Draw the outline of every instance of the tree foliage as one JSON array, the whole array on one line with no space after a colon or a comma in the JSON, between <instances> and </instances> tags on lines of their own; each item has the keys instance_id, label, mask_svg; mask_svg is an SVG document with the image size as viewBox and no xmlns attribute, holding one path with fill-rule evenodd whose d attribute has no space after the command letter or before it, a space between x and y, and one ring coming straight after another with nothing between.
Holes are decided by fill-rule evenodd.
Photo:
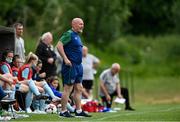
<instances>
[{"instance_id":1,"label":"tree foliage","mask_svg":"<svg viewBox=\"0 0 180 122\"><path fill-rule=\"evenodd\" d=\"M85 25L85 29L83 35L82 35L85 41L97 45L103 44L107 44L111 43L125 33L142 34L161 34L167 32L172 32L173 28L176 27L176 31L180 30L179 21L179 14L180 2L177 0L163 1L165 0L101 0L37 0L0 0L0 12L1 10L0 24L9 26L13 24L14 22L19 21L23 22L27 31L30 36L36 37L40 36L43 32L50 31L54 34L56 39L65 31L70 28L70 23L73 17L80 17L84 19Z\"/></svg>"},{"instance_id":2,"label":"tree foliage","mask_svg":"<svg viewBox=\"0 0 180 122\"><path fill-rule=\"evenodd\" d=\"M132 15L129 19L130 28L129 31L130 32L134 34L143 34L141 33L148 34L159 34L167 32L169 32L174 28L175 24L173 21L174 21L172 9L173 9L173 5L175 2L175 0L163 1L165 0L134 0L134 2L132 5L131 10L133 17Z\"/></svg>"}]
</instances>

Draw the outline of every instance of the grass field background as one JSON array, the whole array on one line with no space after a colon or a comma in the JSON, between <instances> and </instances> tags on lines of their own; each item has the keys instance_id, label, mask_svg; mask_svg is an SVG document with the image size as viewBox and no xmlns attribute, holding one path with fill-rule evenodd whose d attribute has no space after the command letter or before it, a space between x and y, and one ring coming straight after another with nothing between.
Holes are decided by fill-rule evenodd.
<instances>
[{"instance_id":1,"label":"grass field background","mask_svg":"<svg viewBox=\"0 0 180 122\"><path fill-rule=\"evenodd\" d=\"M137 105L136 107L136 111L126 111L122 110L118 112L114 113L92 113L93 117L89 118L64 118L60 117L56 114L38 115L33 114L29 114L30 116L29 118L21 119L17 119L13 121L180 121L180 104L158 104L154 105L150 104L145 104L147 105Z\"/></svg>"},{"instance_id":2,"label":"grass field background","mask_svg":"<svg viewBox=\"0 0 180 122\"><path fill-rule=\"evenodd\" d=\"M121 110L115 113L92 113L93 117L89 118L62 118L60 117L56 114L49 114L45 115L29 114L31 116L28 118L12 120L15 121L180 121L180 97L179 92L180 94L180 85L179 80L180 82L179 77L160 77L156 78L149 78L141 79L135 78L134 81L135 93L134 97L135 97L131 104L137 110L133 111L125 111L124 109L124 105L117 105L113 104L113 107L119 107L123 110Z\"/></svg>"},{"instance_id":3,"label":"grass field background","mask_svg":"<svg viewBox=\"0 0 180 122\"><path fill-rule=\"evenodd\" d=\"M90 52L95 55L101 59L101 63L98 69L98 73L96 76L96 80L94 83L94 98L99 100L98 94L99 82L98 77L100 72L106 68L108 68L112 63L116 61L120 63L123 71L120 73L121 81L122 86L128 87L130 95L132 107L136 109L136 111L124 111L124 105L117 105L119 106L114 105L114 107L119 107L123 109L115 113L92 113L93 117L89 118L61 118L56 114L39 115L31 114L29 118L17 119L12 121L180 121L180 76L178 75L179 71L179 63L177 63L179 58L176 60L170 61L162 57L168 52L165 48L161 48L161 44L164 44L164 38L160 38L159 41L154 41L151 38L149 41L145 41L148 38L145 38L143 42L152 42L157 46L157 50L152 50L152 52L147 52L142 59L147 61L144 65L144 63L137 65L131 65L125 57L122 57L118 54L110 52L104 52L98 48L90 47ZM38 42L29 40L30 41L26 41L26 50L27 52L35 50L35 46ZM126 73L122 72L126 70L132 71L132 77L126 76ZM167 38L171 43L172 38ZM139 38L137 38L135 42L138 42ZM169 42L167 46L169 48ZM140 44L142 44L143 40Z\"/></svg>"},{"instance_id":4,"label":"grass field background","mask_svg":"<svg viewBox=\"0 0 180 122\"><path fill-rule=\"evenodd\" d=\"M180 103L180 81L180 77L169 77L163 76L165 77L161 77L145 78L136 78L134 81L134 89L135 99L135 103L141 103L154 104L159 103L157 104L170 103Z\"/></svg>"}]
</instances>

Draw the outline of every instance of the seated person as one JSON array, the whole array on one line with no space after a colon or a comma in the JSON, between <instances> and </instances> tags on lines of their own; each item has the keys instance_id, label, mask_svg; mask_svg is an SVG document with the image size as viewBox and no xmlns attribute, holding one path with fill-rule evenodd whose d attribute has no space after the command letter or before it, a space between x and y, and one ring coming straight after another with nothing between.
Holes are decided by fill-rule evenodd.
<instances>
[{"instance_id":1,"label":"seated person","mask_svg":"<svg viewBox=\"0 0 180 122\"><path fill-rule=\"evenodd\" d=\"M36 81L41 81L45 79L46 77L46 73L45 72L41 73L40 72L42 68L42 61L39 59L37 63L36 67L32 67L33 74L32 79Z\"/></svg>"},{"instance_id":2,"label":"seated person","mask_svg":"<svg viewBox=\"0 0 180 122\"><path fill-rule=\"evenodd\" d=\"M45 80L46 74L45 72L41 73L40 72L42 68L42 61L40 60L38 60L37 65L32 67L32 73L33 71L32 79L35 81L40 82ZM34 112L32 113L43 113L41 114L46 113L44 110L46 105L45 102L45 100L39 100L33 99L32 105L32 109L34 109Z\"/></svg>"},{"instance_id":3,"label":"seated person","mask_svg":"<svg viewBox=\"0 0 180 122\"><path fill-rule=\"evenodd\" d=\"M29 113L33 112L32 111L30 107L32 102L32 97L33 93L36 95L41 93L44 92L46 92L52 99L53 102L58 101L61 99L57 97L56 97L46 82L46 81L37 82L32 80L32 76L33 72L32 71L32 67L36 67L36 65L38 61L38 57L34 54L31 52L30 52L27 57L27 59L25 63L19 70L18 74L18 78L20 81L27 80L33 81L33 82L36 86L36 88L28 91L27 95L25 96L30 100L26 100L26 111Z\"/></svg>"},{"instance_id":4,"label":"seated person","mask_svg":"<svg viewBox=\"0 0 180 122\"><path fill-rule=\"evenodd\" d=\"M112 103L114 95L115 96L116 96L120 98L123 98L124 97L126 101L125 102L125 110L133 110L135 109L131 108L129 101L129 96L128 89L126 88L121 88L120 85L120 80L118 76L118 74L120 70L120 65L118 63L114 63L113 65L112 63L112 67L103 71L100 76L100 95L103 103L107 108L111 108Z\"/></svg>"},{"instance_id":5,"label":"seated person","mask_svg":"<svg viewBox=\"0 0 180 122\"><path fill-rule=\"evenodd\" d=\"M3 51L1 60L0 65L0 73L4 75L4 77L11 79L12 79L12 83L7 84L8 82L6 82L6 79L1 81L1 85L2 85L4 90L11 90L15 91L15 86L18 80L17 81L17 77L13 77L12 72L11 65L14 54L13 51L6 49L8 50Z\"/></svg>"},{"instance_id":6,"label":"seated person","mask_svg":"<svg viewBox=\"0 0 180 122\"><path fill-rule=\"evenodd\" d=\"M1 60L0 65L0 73L2 74L6 74L7 73L12 74L11 66L9 65L11 65L14 54L13 51L6 49L8 50L3 51Z\"/></svg>"},{"instance_id":7,"label":"seated person","mask_svg":"<svg viewBox=\"0 0 180 122\"><path fill-rule=\"evenodd\" d=\"M22 63L21 59L19 55L14 55L13 59L12 60L11 68L12 70L12 74L14 77L18 77L19 68L23 65L23 61Z\"/></svg>"},{"instance_id":8,"label":"seated person","mask_svg":"<svg viewBox=\"0 0 180 122\"><path fill-rule=\"evenodd\" d=\"M43 97L38 90L35 84L34 85L34 81L30 79L20 79L20 82L17 78L17 77L18 76L13 76L12 68L11 70L10 64L12 63L13 52L9 50L5 50L3 53L0 65L0 70L3 75L2 79L0 81L1 86L3 86L3 89L6 90L11 90L12 92L12 94L10 94L10 98L14 99L15 97L15 92L18 91L23 92L21 93L26 93L31 91L35 94L37 99L39 99L43 98ZM27 97L26 96L26 101L30 102L31 97L30 97L26 95ZM19 69L18 68L20 67L16 66L16 70L17 70ZM15 74L13 75L16 75L19 74L19 70L18 73L16 72L17 74L13 73ZM16 56L16 59L18 59L18 56Z\"/></svg>"},{"instance_id":9,"label":"seated person","mask_svg":"<svg viewBox=\"0 0 180 122\"><path fill-rule=\"evenodd\" d=\"M58 78L55 76L50 77L48 79L48 83L53 92L57 97L61 98L62 97L62 93L58 90L59 84ZM68 101L66 108L71 112L75 112L75 108L72 107Z\"/></svg>"}]
</instances>

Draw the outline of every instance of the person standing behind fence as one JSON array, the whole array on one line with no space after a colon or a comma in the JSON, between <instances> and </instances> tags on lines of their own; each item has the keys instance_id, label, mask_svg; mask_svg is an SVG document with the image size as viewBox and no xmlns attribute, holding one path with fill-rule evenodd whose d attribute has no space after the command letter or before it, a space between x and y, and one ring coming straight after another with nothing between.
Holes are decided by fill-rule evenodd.
<instances>
[{"instance_id":1,"label":"person standing behind fence","mask_svg":"<svg viewBox=\"0 0 180 122\"><path fill-rule=\"evenodd\" d=\"M58 50L60 54L63 58L62 71L62 76L64 88L64 91L62 97L62 110L60 114L60 116L67 117L74 117L67 111L66 106L67 105L70 94L74 86L74 98L76 106L76 108L75 115L78 116L91 117L81 109L81 104L82 86L83 67L82 66L82 47L83 47L79 33L81 33L83 32L84 24L83 20L80 18L74 18L71 23L72 29L66 32L61 36L60 40L57 45Z\"/></svg>"},{"instance_id":2,"label":"person standing behind fence","mask_svg":"<svg viewBox=\"0 0 180 122\"><path fill-rule=\"evenodd\" d=\"M49 32L47 32L43 34L38 45L36 50L36 54L42 62L43 66L42 67L41 72L45 72L46 74L46 78L50 77L51 76L56 76L56 65L55 63L56 59L56 55L52 46L53 37L51 33Z\"/></svg>"},{"instance_id":3,"label":"person standing behind fence","mask_svg":"<svg viewBox=\"0 0 180 122\"><path fill-rule=\"evenodd\" d=\"M128 89L126 88L120 87L120 81L118 73L119 73L120 69L120 65L118 63L114 63L111 68L104 70L100 75L100 95L103 103L107 108L111 108L112 103L113 99L114 96L118 96L116 97L120 98L124 97L126 101L125 102L125 110L129 110L133 111L134 110L130 105Z\"/></svg>"},{"instance_id":4,"label":"person standing behind fence","mask_svg":"<svg viewBox=\"0 0 180 122\"><path fill-rule=\"evenodd\" d=\"M94 75L96 73L96 69L100 62L98 58L93 55L88 53L88 48L85 46L83 46L83 56L82 60L83 70L83 80L82 84L85 89L86 93L87 91L88 97L88 98L92 98L92 91L93 87Z\"/></svg>"},{"instance_id":5,"label":"person standing behind fence","mask_svg":"<svg viewBox=\"0 0 180 122\"><path fill-rule=\"evenodd\" d=\"M22 37L23 33L23 25L20 23L16 23L14 24L15 32L15 50L14 54L17 55L19 55L23 63L24 61L25 63L25 50L24 41Z\"/></svg>"}]
</instances>

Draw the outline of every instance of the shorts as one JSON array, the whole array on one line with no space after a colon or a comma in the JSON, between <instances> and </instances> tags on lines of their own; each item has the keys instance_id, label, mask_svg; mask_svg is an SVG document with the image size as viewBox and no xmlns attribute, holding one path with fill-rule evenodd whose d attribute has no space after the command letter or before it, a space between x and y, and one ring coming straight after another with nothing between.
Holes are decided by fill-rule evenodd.
<instances>
[{"instance_id":1,"label":"shorts","mask_svg":"<svg viewBox=\"0 0 180 122\"><path fill-rule=\"evenodd\" d=\"M85 89L91 90L93 85L93 80L83 80L82 84Z\"/></svg>"},{"instance_id":2,"label":"shorts","mask_svg":"<svg viewBox=\"0 0 180 122\"><path fill-rule=\"evenodd\" d=\"M65 84L68 85L72 85L76 83L82 83L83 69L82 64L77 65L79 64L72 64L72 66L65 65L63 62L62 66L62 70L61 71L62 75L63 85Z\"/></svg>"}]
</instances>

